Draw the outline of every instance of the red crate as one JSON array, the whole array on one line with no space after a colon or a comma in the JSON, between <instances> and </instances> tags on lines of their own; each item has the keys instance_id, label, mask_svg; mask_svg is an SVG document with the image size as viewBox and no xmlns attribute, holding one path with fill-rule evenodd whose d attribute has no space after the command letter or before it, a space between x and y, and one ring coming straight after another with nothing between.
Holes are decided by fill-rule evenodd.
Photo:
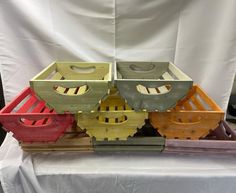
<instances>
[{"instance_id":1,"label":"red crate","mask_svg":"<svg viewBox=\"0 0 236 193\"><path fill-rule=\"evenodd\" d=\"M0 121L4 127L7 132L11 131L16 139L22 142L52 142L57 140L63 133L66 129L71 127L73 123L74 119L73 115L69 114L57 114L53 109L49 109L46 105L44 101L38 99L33 91L30 87L25 88L16 98L4 107L0 112Z\"/></svg>"}]
</instances>

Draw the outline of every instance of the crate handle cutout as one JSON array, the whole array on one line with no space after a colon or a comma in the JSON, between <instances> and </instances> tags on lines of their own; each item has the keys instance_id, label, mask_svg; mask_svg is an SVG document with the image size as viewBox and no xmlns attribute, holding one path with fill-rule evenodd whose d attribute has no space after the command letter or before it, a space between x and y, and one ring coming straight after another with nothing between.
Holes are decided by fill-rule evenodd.
<instances>
[{"instance_id":1,"label":"crate handle cutout","mask_svg":"<svg viewBox=\"0 0 236 193\"><path fill-rule=\"evenodd\" d=\"M197 117L193 118L195 119L191 118L192 119L188 118L184 117L184 118L177 117L173 117L171 118L171 122L175 123L173 124L184 125L192 125L199 124L201 122L202 118L203 117L199 116Z\"/></svg>"},{"instance_id":2,"label":"crate handle cutout","mask_svg":"<svg viewBox=\"0 0 236 193\"><path fill-rule=\"evenodd\" d=\"M60 86L55 86L53 87L54 91L58 93L59 94L69 96L76 96L83 95L89 91L89 87L86 85L85 85L78 87L74 87L68 88Z\"/></svg>"},{"instance_id":3,"label":"crate handle cutout","mask_svg":"<svg viewBox=\"0 0 236 193\"><path fill-rule=\"evenodd\" d=\"M137 91L142 94L147 95L161 95L169 93L172 89L172 86L170 84L164 85L157 87L146 87L140 84L136 86Z\"/></svg>"},{"instance_id":4,"label":"crate handle cutout","mask_svg":"<svg viewBox=\"0 0 236 193\"><path fill-rule=\"evenodd\" d=\"M123 115L119 117L111 116L103 117L105 116L97 116L96 119L100 122L104 124L115 125L119 124L123 124L123 123L127 122L128 118L126 115Z\"/></svg>"},{"instance_id":5,"label":"crate handle cutout","mask_svg":"<svg viewBox=\"0 0 236 193\"><path fill-rule=\"evenodd\" d=\"M133 71L139 73L144 73L152 71L155 69L155 65L151 63L148 65L144 65L140 66L135 64L132 64L128 67Z\"/></svg>"},{"instance_id":6,"label":"crate handle cutout","mask_svg":"<svg viewBox=\"0 0 236 193\"><path fill-rule=\"evenodd\" d=\"M86 67L72 66L74 65L70 66L71 70L72 70L77 73L83 74L87 74L94 73L96 69L96 67L94 66Z\"/></svg>"},{"instance_id":7,"label":"crate handle cutout","mask_svg":"<svg viewBox=\"0 0 236 193\"><path fill-rule=\"evenodd\" d=\"M28 127L34 127L34 126L36 127L41 126L39 127L43 126L47 126L51 124L52 123L52 119L51 118L47 118L37 119L38 120L32 119L20 118L19 120L20 124L21 124Z\"/></svg>"}]
</instances>

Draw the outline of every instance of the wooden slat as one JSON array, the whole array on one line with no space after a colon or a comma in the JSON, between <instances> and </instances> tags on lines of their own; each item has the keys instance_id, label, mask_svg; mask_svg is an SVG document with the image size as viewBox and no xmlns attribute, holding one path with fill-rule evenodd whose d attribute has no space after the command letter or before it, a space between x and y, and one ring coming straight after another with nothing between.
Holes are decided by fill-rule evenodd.
<instances>
[{"instance_id":1,"label":"wooden slat","mask_svg":"<svg viewBox=\"0 0 236 193\"><path fill-rule=\"evenodd\" d=\"M32 106L37 100L38 99L34 96L31 96L17 111L17 113L26 113Z\"/></svg>"},{"instance_id":2,"label":"wooden slat","mask_svg":"<svg viewBox=\"0 0 236 193\"><path fill-rule=\"evenodd\" d=\"M158 87L158 88L160 92L160 93L164 93L168 92L168 88L167 90L166 86L160 86L162 87Z\"/></svg>"},{"instance_id":3,"label":"wooden slat","mask_svg":"<svg viewBox=\"0 0 236 193\"><path fill-rule=\"evenodd\" d=\"M199 95L202 99L203 100L212 108L212 110L222 111L222 109L208 96L197 84L196 89L196 90Z\"/></svg>"},{"instance_id":4,"label":"wooden slat","mask_svg":"<svg viewBox=\"0 0 236 193\"><path fill-rule=\"evenodd\" d=\"M187 110L192 110L193 109L191 105L190 106L189 102L185 102L183 105L186 111Z\"/></svg>"},{"instance_id":5,"label":"wooden slat","mask_svg":"<svg viewBox=\"0 0 236 193\"><path fill-rule=\"evenodd\" d=\"M152 94L157 94L157 90L154 88L148 88L149 93Z\"/></svg>"},{"instance_id":6,"label":"wooden slat","mask_svg":"<svg viewBox=\"0 0 236 193\"><path fill-rule=\"evenodd\" d=\"M109 73L107 73L104 77L103 79L105 80L109 80Z\"/></svg>"},{"instance_id":7,"label":"wooden slat","mask_svg":"<svg viewBox=\"0 0 236 193\"><path fill-rule=\"evenodd\" d=\"M174 78L167 72L165 72L162 76L164 80L174 80Z\"/></svg>"},{"instance_id":8,"label":"wooden slat","mask_svg":"<svg viewBox=\"0 0 236 193\"><path fill-rule=\"evenodd\" d=\"M112 106L109 106L109 111L114 111L115 110L115 106L114 105L110 105ZM109 118L109 123L113 124L114 122L115 124L115 118Z\"/></svg>"},{"instance_id":9,"label":"wooden slat","mask_svg":"<svg viewBox=\"0 0 236 193\"><path fill-rule=\"evenodd\" d=\"M128 145L126 146L95 146L94 149L95 152L121 152L119 151L126 152L161 152L164 148L164 146L131 146L133 145L129 146Z\"/></svg>"},{"instance_id":10,"label":"wooden slat","mask_svg":"<svg viewBox=\"0 0 236 193\"><path fill-rule=\"evenodd\" d=\"M67 92L68 95L75 95L75 92L77 88L69 88L69 90Z\"/></svg>"},{"instance_id":11,"label":"wooden slat","mask_svg":"<svg viewBox=\"0 0 236 193\"><path fill-rule=\"evenodd\" d=\"M191 99L196 107L197 107L198 110L204 110L202 111L206 110L204 106L195 96L194 94L191 98Z\"/></svg>"},{"instance_id":12,"label":"wooden slat","mask_svg":"<svg viewBox=\"0 0 236 193\"><path fill-rule=\"evenodd\" d=\"M41 120L36 121L34 125L41 125L44 124L42 123L47 124L43 122L45 121L45 119L41 119ZM50 109L49 108L45 108L45 110L41 113L50 113ZM47 121L48 121L48 120L47 119Z\"/></svg>"},{"instance_id":13,"label":"wooden slat","mask_svg":"<svg viewBox=\"0 0 236 193\"><path fill-rule=\"evenodd\" d=\"M187 76L179 69L174 65L170 63L169 68L169 70L178 78L176 79L182 80L191 79Z\"/></svg>"},{"instance_id":14,"label":"wooden slat","mask_svg":"<svg viewBox=\"0 0 236 193\"><path fill-rule=\"evenodd\" d=\"M38 103L37 104L34 109L33 109L31 113L40 113L43 108L45 107L45 103L42 101ZM29 125L30 125L35 121L30 120L26 120L28 119L24 120L24 124Z\"/></svg>"},{"instance_id":15,"label":"wooden slat","mask_svg":"<svg viewBox=\"0 0 236 193\"><path fill-rule=\"evenodd\" d=\"M85 86L81 86L78 91L78 95L81 95L85 93L87 89L87 85L83 85Z\"/></svg>"},{"instance_id":16,"label":"wooden slat","mask_svg":"<svg viewBox=\"0 0 236 193\"><path fill-rule=\"evenodd\" d=\"M50 78L53 80L61 80L62 76L59 72L57 72Z\"/></svg>"},{"instance_id":17,"label":"wooden slat","mask_svg":"<svg viewBox=\"0 0 236 193\"><path fill-rule=\"evenodd\" d=\"M62 75L58 72L56 72L51 78L51 80L61 80L62 79ZM66 89L67 88L64 88L60 86L59 86L55 89L60 93L64 93Z\"/></svg>"},{"instance_id":18,"label":"wooden slat","mask_svg":"<svg viewBox=\"0 0 236 193\"><path fill-rule=\"evenodd\" d=\"M146 88L147 87L141 86L143 85L138 85L137 88L138 91L143 94L148 94L148 92Z\"/></svg>"}]
</instances>

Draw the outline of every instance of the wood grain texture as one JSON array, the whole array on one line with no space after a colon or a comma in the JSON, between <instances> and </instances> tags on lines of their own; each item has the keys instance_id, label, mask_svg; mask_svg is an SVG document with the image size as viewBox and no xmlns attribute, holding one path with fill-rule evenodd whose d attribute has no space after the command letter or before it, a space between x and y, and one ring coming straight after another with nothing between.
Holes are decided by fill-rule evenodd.
<instances>
[{"instance_id":1,"label":"wood grain texture","mask_svg":"<svg viewBox=\"0 0 236 193\"><path fill-rule=\"evenodd\" d=\"M224 112L218 106L199 86L195 85L189 92L186 98L178 102L177 106L173 110L166 112L153 112L149 113L149 118L152 125L157 129L160 134L168 139L176 139L174 138L183 139L198 139L206 136L210 131L216 129L220 121L224 119ZM201 97L199 101L196 96Z\"/></svg>"}]
</instances>

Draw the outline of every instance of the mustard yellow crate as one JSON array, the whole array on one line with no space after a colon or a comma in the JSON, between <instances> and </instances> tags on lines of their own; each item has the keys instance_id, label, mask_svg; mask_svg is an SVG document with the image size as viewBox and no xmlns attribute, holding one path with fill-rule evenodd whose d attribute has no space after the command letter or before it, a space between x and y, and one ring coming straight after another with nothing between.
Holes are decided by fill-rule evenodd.
<instances>
[{"instance_id":1,"label":"mustard yellow crate","mask_svg":"<svg viewBox=\"0 0 236 193\"><path fill-rule=\"evenodd\" d=\"M115 140L117 139L122 140L126 140L128 136L133 136L137 132L137 128L141 128L145 123L145 121L148 117L148 112L136 112L127 105L123 99L119 96L115 94L111 94L103 101L102 101L96 112L90 113L79 113L77 116L77 123L80 128L85 129L87 134L91 137L95 137L97 141L98 140L102 140L106 139L109 140Z\"/></svg>"},{"instance_id":2,"label":"mustard yellow crate","mask_svg":"<svg viewBox=\"0 0 236 193\"><path fill-rule=\"evenodd\" d=\"M95 109L99 105L99 101L104 98L108 94L111 82L112 76L111 67L111 63L107 63L103 62L99 63L89 62L54 62L37 75L30 81L30 85L38 96L46 102L48 106L55 109L57 113L63 113L65 112L76 113L79 111L83 111L88 112Z\"/></svg>"}]
</instances>

